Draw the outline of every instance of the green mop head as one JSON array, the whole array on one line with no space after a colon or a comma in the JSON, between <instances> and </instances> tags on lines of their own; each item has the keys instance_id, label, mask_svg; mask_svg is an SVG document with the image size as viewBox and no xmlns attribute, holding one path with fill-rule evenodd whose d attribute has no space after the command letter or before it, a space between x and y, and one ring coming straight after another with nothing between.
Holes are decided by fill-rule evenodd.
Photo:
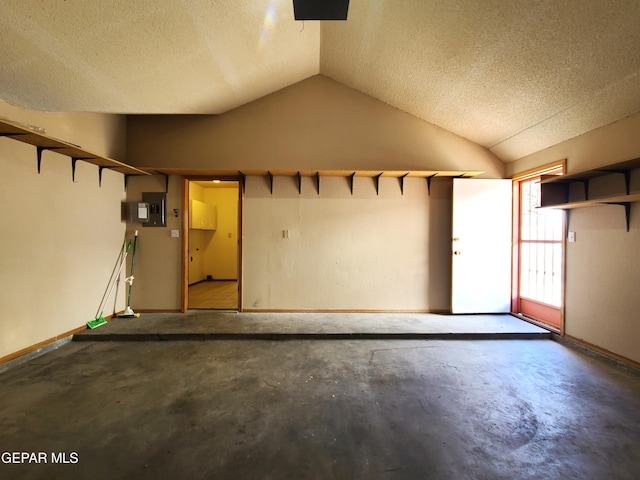
<instances>
[{"instance_id":1,"label":"green mop head","mask_svg":"<svg viewBox=\"0 0 640 480\"><path fill-rule=\"evenodd\" d=\"M87 321L87 325L90 329L94 329L98 327L107 323L103 316L101 316L97 318L88 322Z\"/></svg>"}]
</instances>

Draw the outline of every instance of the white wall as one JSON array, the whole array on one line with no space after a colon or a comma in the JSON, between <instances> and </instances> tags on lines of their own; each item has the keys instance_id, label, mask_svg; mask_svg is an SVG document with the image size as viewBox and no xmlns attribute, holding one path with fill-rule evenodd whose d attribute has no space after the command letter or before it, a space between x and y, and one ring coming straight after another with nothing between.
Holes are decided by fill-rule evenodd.
<instances>
[{"instance_id":1,"label":"white wall","mask_svg":"<svg viewBox=\"0 0 640 480\"><path fill-rule=\"evenodd\" d=\"M569 229L576 232L576 242L567 244L566 260L565 307L565 334L640 363L640 297L638 290L640 279L640 202L631 205L631 230L627 233L623 208L619 206L603 206L571 210L569 221ZM621 121L567 141L527 157L508 165L508 173L512 174L561 159L566 158L568 174L640 157L640 113ZM634 191L640 191L640 185L634 180Z\"/></svg>"},{"instance_id":2,"label":"white wall","mask_svg":"<svg viewBox=\"0 0 640 480\"><path fill-rule=\"evenodd\" d=\"M125 225L121 218L121 205L124 200L124 175L107 170L103 172L102 188L98 186L98 167L78 161L75 182L71 180L71 162L69 158L52 152L44 152L41 175L36 170L36 148L8 138L0 138L0 222L2 226L0 266L0 359L80 327L97 315L100 302L124 241ZM93 114L51 114L25 111L0 102L0 115L13 120L47 128L47 134L82 146L97 153L119 159L124 150L126 129L124 117ZM104 315L124 308L124 289L119 287L117 300L112 300Z\"/></svg>"}]
</instances>

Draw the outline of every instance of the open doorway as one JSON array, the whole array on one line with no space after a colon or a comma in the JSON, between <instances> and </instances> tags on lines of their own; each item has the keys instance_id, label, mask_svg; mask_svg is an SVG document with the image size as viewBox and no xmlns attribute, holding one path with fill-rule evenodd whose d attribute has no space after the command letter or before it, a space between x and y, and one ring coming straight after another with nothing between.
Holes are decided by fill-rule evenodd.
<instances>
[{"instance_id":1,"label":"open doorway","mask_svg":"<svg viewBox=\"0 0 640 480\"><path fill-rule=\"evenodd\" d=\"M190 309L239 310L240 304L239 293L240 289L239 246L239 203L239 182L235 180L211 179L203 180L199 179L186 181L187 196L188 226L185 237L186 248L184 253L187 257L183 260L186 289L184 307Z\"/></svg>"}]
</instances>

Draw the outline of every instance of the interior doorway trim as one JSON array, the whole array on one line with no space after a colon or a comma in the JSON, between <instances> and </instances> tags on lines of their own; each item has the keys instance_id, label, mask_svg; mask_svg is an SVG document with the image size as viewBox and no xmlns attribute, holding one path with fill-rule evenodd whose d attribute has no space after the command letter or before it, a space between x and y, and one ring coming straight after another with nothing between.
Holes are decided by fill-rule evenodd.
<instances>
[{"instance_id":1,"label":"interior doorway trim","mask_svg":"<svg viewBox=\"0 0 640 480\"><path fill-rule=\"evenodd\" d=\"M182 277L181 288L181 313L187 312L188 306L189 270L189 231L189 183L193 181L211 181L215 180L226 181L233 181L238 182L238 206L237 233L238 245L237 253L238 301L238 312L242 312L242 238L243 198L243 191L242 184L244 179L240 176L208 175L184 175L182 185L182 199L181 206L183 214L181 228L181 273Z\"/></svg>"}]
</instances>

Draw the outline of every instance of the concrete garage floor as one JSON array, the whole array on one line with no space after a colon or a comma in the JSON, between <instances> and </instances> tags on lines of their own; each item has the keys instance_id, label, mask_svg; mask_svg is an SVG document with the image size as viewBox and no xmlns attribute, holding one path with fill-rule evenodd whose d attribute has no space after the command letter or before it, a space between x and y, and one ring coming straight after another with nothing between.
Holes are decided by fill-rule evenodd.
<instances>
[{"instance_id":1,"label":"concrete garage floor","mask_svg":"<svg viewBox=\"0 0 640 480\"><path fill-rule=\"evenodd\" d=\"M0 374L0 451L55 452L76 453L79 462L65 465L0 463L0 478L82 478L347 479L636 479L640 464L640 375L635 371L548 340L300 340L280 341L235 339L211 341L75 342Z\"/></svg>"}]
</instances>

